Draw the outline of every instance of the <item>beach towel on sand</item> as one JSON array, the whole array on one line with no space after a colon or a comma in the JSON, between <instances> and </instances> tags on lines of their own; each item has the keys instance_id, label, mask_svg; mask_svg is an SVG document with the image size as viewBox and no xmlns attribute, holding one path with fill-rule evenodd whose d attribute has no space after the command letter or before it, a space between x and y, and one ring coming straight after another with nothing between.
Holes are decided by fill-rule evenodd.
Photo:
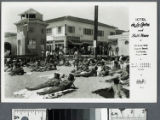
<instances>
[{"instance_id":1,"label":"beach towel on sand","mask_svg":"<svg viewBox=\"0 0 160 120\"><path fill-rule=\"evenodd\" d=\"M45 90L50 88L49 86L48 88L44 88L39 90L30 91L26 89L24 89L14 92L14 96L17 98L21 98L34 99L49 99L56 98L68 93L75 91L75 90L77 90L72 88L61 91L56 92L51 94L43 95L38 95L37 92L41 92Z\"/></svg>"}]
</instances>

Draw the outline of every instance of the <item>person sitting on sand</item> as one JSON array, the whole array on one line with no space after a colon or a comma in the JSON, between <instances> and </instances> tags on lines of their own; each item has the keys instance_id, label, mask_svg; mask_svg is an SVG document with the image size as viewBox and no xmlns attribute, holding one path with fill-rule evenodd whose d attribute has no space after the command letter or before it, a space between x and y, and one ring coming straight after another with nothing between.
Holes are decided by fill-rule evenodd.
<instances>
[{"instance_id":1,"label":"person sitting on sand","mask_svg":"<svg viewBox=\"0 0 160 120\"><path fill-rule=\"evenodd\" d=\"M90 69L87 71L83 71L78 73L76 72L73 74L77 77L84 77L97 76L97 68L99 67L95 66L94 68Z\"/></svg>"},{"instance_id":2,"label":"person sitting on sand","mask_svg":"<svg viewBox=\"0 0 160 120\"><path fill-rule=\"evenodd\" d=\"M55 64L52 58L50 61L50 62L45 65L44 70L44 71L57 70L56 62Z\"/></svg>"},{"instance_id":3,"label":"person sitting on sand","mask_svg":"<svg viewBox=\"0 0 160 120\"><path fill-rule=\"evenodd\" d=\"M5 67L4 71L6 72L10 72L12 70L13 66L13 62L11 58L7 58L6 61L6 63L4 67Z\"/></svg>"},{"instance_id":4,"label":"person sitting on sand","mask_svg":"<svg viewBox=\"0 0 160 120\"><path fill-rule=\"evenodd\" d=\"M97 64L97 60L92 58L90 59L89 60L89 65L93 66Z\"/></svg>"},{"instance_id":5,"label":"person sitting on sand","mask_svg":"<svg viewBox=\"0 0 160 120\"><path fill-rule=\"evenodd\" d=\"M71 64L68 59L66 61L64 58L64 65L67 66L71 66Z\"/></svg>"},{"instance_id":6,"label":"person sitting on sand","mask_svg":"<svg viewBox=\"0 0 160 120\"><path fill-rule=\"evenodd\" d=\"M87 64L83 64L82 62L81 67L80 65L78 70L85 71L89 71L89 65Z\"/></svg>"},{"instance_id":7,"label":"person sitting on sand","mask_svg":"<svg viewBox=\"0 0 160 120\"><path fill-rule=\"evenodd\" d=\"M36 71L38 71L41 65L41 61L40 60L36 60L33 66L31 66L31 72Z\"/></svg>"},{"instance_id":8,"label":"person sitting on sand","mask_svg":"<svg viewBox=\"0 0 160 120\"><path fill-rule=\"evenodd\" d=\"M12 70L11 69L10 75L23 75L25 73L23 68L20 64L16 63L15 63Z\"/></svg>"},{"instance_id":9,"label":"person sitting on sand","mask_svg":"<svg viewBox=\"0 0 160 120\"><path fill-rule=\"evenodd\" d=\"M125 70L122 71L120 75L120 83L123 84L129 84L129 65L127 65Z\"/></svg>"},{"instance_id":10,"label":"person sitting on sand","mask_svg":"<svg viewBox=\"0 0 160 120\"><path fill-rule=\"evenodd\" d=\"M41 84L34 87L26 87L27 90L36 90L48 87L58 86L60 83L61 82L60 75L59 73L54 73L54 77L50 79L46 82Z\"/></svg>"},{"instance_id":11,"label":"person sitting on sand","mask_svg":"<svg viewBox=\"0 0 160 120\"><path fill-rule=\"evenodd\" d=\"M74 69L70 72L75 74L76 74L76 75L81 73L82 72L89 72L90 70L89 69L89 65L86 64L86 65L82 63L83 64L79 65L78 69ZM80 63L80 62L79 61L79 63Z\"/></svg>"},{"instance_id":12,"label":"person sitting on sand","mask_svg":"<svg viewBox=\"0 0 160 120\"><path fill-rule=\"evenodd\" d=\"M114 69L116 70L120 69L120 65L119 62L120 64L118 57L115 57L114 64Z\"/></svg>"},{"instance_id":13,"label":"person sitting on sand","mask_svg":"<svg viewBox=\"0 0 160 120\"><path fill-rule=\"evenodd\" d=\"M122 71L121 76L121 80L125 80L129 79L129 65L127 65L125 70Z\"/></svg>"},{"instance_id":14,"label":"person sitting on sand","mask_svg":"<svg viewBox=\"0 0 160 120\"><path fill-rule=\"evenodd\" d=\"M101 70L99 71L97 71L98 76L102 76L103 77L109 75L110 69L107 65L106 67L104 63L102 63Z\"/></svg>"},{"instance_id":15,"label":"person sitting on sand","mask_svg":"<svg viewBox=\"0 0 160 120\"><path fill-rule=\"evenodd\" d=\"M62 81L62 82L59 83L61 84L52 87L48 89L41 92L37 92L37 94L42 95L50 94L61 91L71 88L74 82L74 80L75 80L73 75L71 74L70 73L67 79Z\"/></svg>"}]
</instances>

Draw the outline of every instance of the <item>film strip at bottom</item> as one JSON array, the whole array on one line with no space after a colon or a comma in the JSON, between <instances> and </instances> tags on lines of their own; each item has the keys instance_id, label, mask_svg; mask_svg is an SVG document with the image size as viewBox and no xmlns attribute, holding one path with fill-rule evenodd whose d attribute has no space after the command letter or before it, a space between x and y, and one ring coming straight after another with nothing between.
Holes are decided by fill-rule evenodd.
<instances>
[{"instance_id":1,"label":"film strip at bottom","mask_svg":"<svg viewBox=\"0 0 160 120\"><path fill-rule=\"evenodd\" d=\"M147 120L147 110L144 108L97 108L93 109L94 108L90 109L12 109L12 120Z\"/></svg>"}]
</instances>

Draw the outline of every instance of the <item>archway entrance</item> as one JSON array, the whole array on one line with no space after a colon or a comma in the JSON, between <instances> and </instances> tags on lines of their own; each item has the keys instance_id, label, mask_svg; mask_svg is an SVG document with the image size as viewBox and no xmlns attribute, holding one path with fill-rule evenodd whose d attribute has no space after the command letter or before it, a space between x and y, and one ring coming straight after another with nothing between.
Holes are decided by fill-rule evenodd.
<instances>
[{"instance_id":1,"label":"archway entrance","mask_svg":"<svg viewBox=\"0 0 160 120\"><path fill-rule=\"evenodd\" d=\"M4 47L5 56L7 56L11 55L11 44L9 42L5 42Z\"/></svg>"},{"instance_id":2,"label":"archway entrance","mask_svg":"<svg viewBox=\"0 0 160 120\"><path fill-rule=\"evenodd\" d=\"M5 51L10 50L11 52L11 44L9 42L5 42L5 43L4 47Z\"/></svg>"}]
</instances>

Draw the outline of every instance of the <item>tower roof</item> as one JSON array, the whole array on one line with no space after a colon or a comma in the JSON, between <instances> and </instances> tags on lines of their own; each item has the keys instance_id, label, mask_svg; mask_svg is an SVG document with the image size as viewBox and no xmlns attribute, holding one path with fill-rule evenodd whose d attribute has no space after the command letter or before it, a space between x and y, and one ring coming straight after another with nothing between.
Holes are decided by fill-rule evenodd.
<instances>
[{"instance_id":1,"label":"tower roof","mask_svg":"<svg viewBox=\"0 0 160 120\"><path fill-rule=\"evenodd\" d=\"M42 14L32 8L29 9L18 15L29 14L38 14L42 15Z\"/></svg>"}]
</instances>

